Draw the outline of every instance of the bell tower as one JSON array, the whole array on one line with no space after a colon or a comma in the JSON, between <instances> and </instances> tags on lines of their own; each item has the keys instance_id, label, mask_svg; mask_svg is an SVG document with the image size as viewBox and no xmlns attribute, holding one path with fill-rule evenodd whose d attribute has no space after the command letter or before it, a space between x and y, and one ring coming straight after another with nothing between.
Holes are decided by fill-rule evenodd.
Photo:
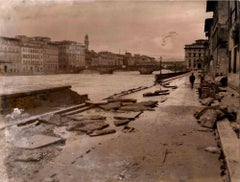
<instances>
[{"instance_id":1,"label":"bell tower","mask_svg":"<svg viewBox=\"0 0 240 182\"><path fill-rule=\"evenodd\" d=\"M87 51L89 47L89 42L88 35L86 34L84 39L84 43L86 48Z\"/></svg>"}]
</instances>

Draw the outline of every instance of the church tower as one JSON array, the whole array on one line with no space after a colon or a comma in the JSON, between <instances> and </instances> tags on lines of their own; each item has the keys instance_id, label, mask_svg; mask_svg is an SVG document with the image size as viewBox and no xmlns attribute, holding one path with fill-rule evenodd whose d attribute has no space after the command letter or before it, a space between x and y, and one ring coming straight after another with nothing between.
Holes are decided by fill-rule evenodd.
<instances>
[{"instance_id":1,"label":"church tower","mask_svg":"<svg viewBox=\"0 0 240 182\"><path fill-rule=\"evenodd\" d=\"M84 43L86 48L87 51L89 47L89 42L88 35L86 34L84 39Z\"/></svg>"}]
</instances>

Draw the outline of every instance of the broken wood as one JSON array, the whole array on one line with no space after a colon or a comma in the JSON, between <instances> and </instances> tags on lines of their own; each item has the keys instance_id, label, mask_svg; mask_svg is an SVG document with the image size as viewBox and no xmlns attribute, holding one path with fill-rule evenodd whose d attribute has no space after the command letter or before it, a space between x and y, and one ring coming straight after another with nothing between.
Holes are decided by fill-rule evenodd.
<instances>
[{"instance_id":1,"label":"broken wood","mask_svg":"<svg viewBox=\"0 0 240 182\"><path fill-rule=\"evenodd\" d=\"M143 97L148 97L159 96L171 94L169 92L157 93L159 92L155 93L157 92L151 93L153 92L148 92L146 93L145 94L144 92Z\"/></svg>"},{"instance_id":2,"label":"broken wood","mask_svg":"<svg viewBox=\"0 0 240 182\"><path fill-rule=\"evenodd\" d=\"M124 119L126 120L115 120L114 123L115 126L121 126L129 123L131 121L128 119Z\"/></svg>"},{"instance_id":3,"label":"broken wood","mask_svg":"<svg viewBox=\"0 0 240 182\"><path fill-rule=\"evenodd\" d=\"M97 136L111 134L116 132L116 130L114 129L106 129L102 130L95 130L94 132L90 133L87 134L92 137Z\"/></svg>"},{"instance_id":4,"label":"broken wood","mask_svg":"<svg viewBox=\"0 0 240 182\"><path fill-rule=\"evenodd\" d=\"M167 148L165 148L164 153L163 159L162 162L163 164L165 162L168 151Z\"/></svg>"},{"instance_id":5,"label":"broken wood","mask_svg":"<svg viewBox=\"0 0 240 182\"><path fill-rule=\"evenodd\" d=\"M137 112L139 113L134 112L132 113L124 113L116 114L118 115L114 116L114 119L120 120L124 120L128 119L129 120L133 120L139 116L139 115L143 113L141 112Z\"/></svg>"}]
</instances>

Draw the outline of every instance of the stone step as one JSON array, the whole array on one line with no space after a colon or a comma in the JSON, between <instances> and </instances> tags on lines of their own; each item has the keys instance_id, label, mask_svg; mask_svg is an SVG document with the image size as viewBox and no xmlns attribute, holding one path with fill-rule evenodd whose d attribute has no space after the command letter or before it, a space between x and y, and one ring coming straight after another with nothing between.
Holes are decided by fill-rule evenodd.
<instances>
[{"instance_id":1,"label":"stone step","mask_svg":"<svg viewBox=\"0 0 240 182\"><path fill-rule=\"evenodd\" d=\"M240 176L240 139L237 138L237 136L230 125L230 122L227 120L229 119L224 119L224 120L217 122L217 128L221 143L222 148L225 158L227 166L227 168L229 172L230 181L233 182L239 182Z\"/></svg>"}]
</instances>

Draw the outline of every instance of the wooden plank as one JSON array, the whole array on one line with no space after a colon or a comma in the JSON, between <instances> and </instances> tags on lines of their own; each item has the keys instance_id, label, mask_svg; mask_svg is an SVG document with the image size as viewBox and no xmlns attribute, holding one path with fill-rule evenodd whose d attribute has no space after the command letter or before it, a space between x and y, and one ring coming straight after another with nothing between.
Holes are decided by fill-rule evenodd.
<instances>
[{"instance_id":1,"label":"wooden plank","mask_svg":"<svg viewBox=\"0 0 240 182\"><path fill-rule=\"evenodd\" d=\"M217 123L217 128L219 135L222 147L223 152L225 157L226 162L229 173L230 181L233 182L239 182L240 176L240 144L239 140L230 125L229 121L226 119L223 120Z\"/></svg>"},{"instance_id":2,"label":"wooden plank","mask_svg":"<svg viewBox=\"0 0 240 182\"><path fill-rule=\"evenodd\" d=\"M69 107L62 109L59 110L55 112L55 114L59 114L70 111L81 108L87 105L85 103L81 103L83 104L80 104Z\"/></svg>"},{"instance_id":3,"label":"wooden plank","mask_svg":"<svg viewBox=\"0 0 240 182\"><path fill-rule=\"evenodd\" d=\"M83 107L79 109L68 112L61 114L61 116L67 116L77 114L81 112L85 111L93 107L87 106L85 107Z\"/></svg>"},{"instance_id":4,"label":"wooden plank","mask_svg":"<svg viewBox=\"0 0 240 182\"><path fill-rule=\"evenodd\" d=\"M32 121L37 120L37 119L51 115L63 113L68 111L74 108L78 108L80 106L85 108L80 111L78 111L78 113L86 110L91 108L93 107L84 107L86 105L84 104L80 104L78 105L77 105L66 108L54 111L53 111L46 113L33 116L23 119L18 119L17 122L16 122L2 126L1 128L0 126L0 130L2 130L8 127L20 124L22 124Z\"/></svg>"}]
</instances>

